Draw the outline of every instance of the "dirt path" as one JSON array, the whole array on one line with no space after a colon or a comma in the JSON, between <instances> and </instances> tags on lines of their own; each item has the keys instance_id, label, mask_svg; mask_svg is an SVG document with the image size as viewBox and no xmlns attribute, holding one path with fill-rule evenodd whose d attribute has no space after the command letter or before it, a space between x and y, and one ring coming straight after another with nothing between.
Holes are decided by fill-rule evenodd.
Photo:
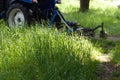
<instances>
[{"instance_id":1,"label":"dirt path","mask_svg":"<svg viewBox=\"0 0 120 80\"><path fill-rule=\"evenodd\" d=\"M103 55L98 58L98 59L101 63L97 73L98 73L98 76L99 80L120 80L120 74L119 76L120 72L120 65L115 64L111 62L111 58L110 55L106 54L103 54Z\"/></svg>"},{"instance_id":2,"label":"dirt path","mask_svg":"<svg viewBox=\"0 0 120 80\"><path fill-rule=\"evenodd\" d=\"M108 35L107 40L114 41L120 41L120 36L109 36Z\"/></svg>"},{"instance_id":3,"label":"dirt path","mask_svg":"<svg viewBox=\"0 0 120 80\"><path fill-rule=\"evenodd\" d=\"M111 62L112 59L110 55L109 54L109 53L105 54L104 54L98 57L98 59L101 63L97 73L98 73L98 76L99 80L120 80L120 65L116 64ZM108 39L106 40L111 41L120 41L120 36L110 36L106 38Z\"/></svg>"},{"instance_id":4,"label":"dirt path","mask_svg":"<svg viewBox=\"0 0 120 80\"><path fill-rule=\"evenodd\" d=\"M99 80L120 80L120 74L119 76L120 66L115 64L114 64L110 62L104 62L103 64L102 62L100 66L104 69L103 70L99 70L98 75Z\"/></svg>"}]
</instances>

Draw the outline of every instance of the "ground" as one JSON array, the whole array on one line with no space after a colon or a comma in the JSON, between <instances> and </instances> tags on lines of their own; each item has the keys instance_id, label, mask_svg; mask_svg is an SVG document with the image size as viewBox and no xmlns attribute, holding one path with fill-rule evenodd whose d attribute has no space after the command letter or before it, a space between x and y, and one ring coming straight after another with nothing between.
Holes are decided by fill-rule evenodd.
<instances>
[{"instance_id":1,"label":"ground","mask_svg":"<svg viewBox=\"0 0 120 80\"><path fill-rule=\"evenodd\" d=\"M101 63L99 68L98 69L97 74L99 79L102 80L120 80L120 65L116 63L113 63L111 57L110 53L103 53L102 55L98 57L98 59L100 62ZM112 41L119 41L120 39L120 37L119 36L115 37L117 36L111 36L107 38L107 40Z\"/></svg>"}]
</instances>

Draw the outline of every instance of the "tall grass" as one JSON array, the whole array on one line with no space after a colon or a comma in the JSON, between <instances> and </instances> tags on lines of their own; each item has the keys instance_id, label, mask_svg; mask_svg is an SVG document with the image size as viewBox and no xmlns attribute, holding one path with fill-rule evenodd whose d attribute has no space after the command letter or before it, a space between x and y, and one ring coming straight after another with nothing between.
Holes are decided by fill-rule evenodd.
<instances>
[{"instance_id":1,"label":"tall grass","mask_svg":"<svg viewBox=\"0 0 120 80\"><path fill-rule=\"evenodd\" d=\"M81 37L66 36L66 33L60 33L54 30L50 29L34 27L28 28L9 28L1 24L0 26L4 26L5 27L0 27L0 53L0 80L92 80L94 79L95 80L95 75L94 73L96 68L95 65L97 64L95 60L91 58L94 53L95 49L92 45L92 43L88 41L88 40Z\"/></svg>"},{"instance_id":2,"label":"tall grass","mask_svg":"<svg viewBox=\"0 0 120 80\"><path fill-rule=\"evenodd\" d=\"M37 26L22 28L10 28L6 27L2 20L1 22L0 20L0 80L96 80L96 71L97 63L94 58L99 53L92 43L88 40L83 37L75 36L70 36L65 33L61 33L56 30L52 30L51 28L45 28ZM110 34L115 35L119 35L119 13L118 8L104 8L100 8L101 6L103 7L103 5L98 6L98 3L94 4L92 4L99 0L92 0L90 8L90 11L87 13L78 12L79 8L79 0L75 0L68 1L70 0L64 0L62 5L60 6L59 7L61 11L65 13L64 15L67 20L71 20L79 22L83 25L87 26L88 27L92 27L97 25L101 23L101 22L105 22L105 28L108 32ZM119 50L119 46L116 46L115 51L116 49L115 53L119 53L118 48ZM108 3L107 6L109 5L110 6ZM66 17L69 16L71 17Z\"/></svg>"}]
</instances>

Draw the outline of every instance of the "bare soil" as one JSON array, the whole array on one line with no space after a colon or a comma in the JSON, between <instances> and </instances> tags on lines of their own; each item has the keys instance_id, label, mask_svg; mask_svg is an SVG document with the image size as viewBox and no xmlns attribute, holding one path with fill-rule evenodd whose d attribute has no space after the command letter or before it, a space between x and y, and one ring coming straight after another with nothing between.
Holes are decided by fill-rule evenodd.
<instances>
[{"instance_id":1,"label":"bare soil","mask_svg":"<svg viewBox=\"0 0 120 80\"><path fill-rule=\"evenodd\" d=\"M120 41L120 36L110 36L106 38L108 39L106 40L115 41Z\"/></svg>"},{"instance_id":2,"label":"bare soil","mask_svg":"<svg viewBox=\"0 0 120 80\"><path fill-rule=\"evenodd\" d=\"M105 63L101 63L100 66L102 69L103 70L99 69L98 70L98 76L99 80L120 80L120 65L114 64L110 62L103 62Z\"/></svg>"}]
</instances>

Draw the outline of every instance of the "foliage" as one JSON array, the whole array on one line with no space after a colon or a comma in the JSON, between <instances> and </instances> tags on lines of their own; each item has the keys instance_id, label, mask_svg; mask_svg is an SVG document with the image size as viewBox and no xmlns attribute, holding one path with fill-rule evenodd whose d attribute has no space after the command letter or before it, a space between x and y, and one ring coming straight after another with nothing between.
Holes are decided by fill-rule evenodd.
<instances>
[{"instance_id":1,"label":"foliage","mask_svg":"<svg viewBox=\"0 0 120 80\"><path fill-rule=\"evenodd\" d=\"M120 65L120 41L116 42L116 44L112 51L113 54L111 54L113 58L112 61L114 63L116 63Z\"/></svg>"},{"instance_id":2,"label":"foliage","mask_svg":"<svg viewBox=\"0 0 120 80\"><path fill-rule=\"evenodd\" d=\"M97 80L96 73L96 69L98 66L98 62L94 59L100 52L104 53L105 52L109 52L112 54L113 58L113 62L117 63L118 65L120 62L119 55L120 49L119 51L120 46L119 41L117 43L115 42L103 40L91 40L91 41L83 37L76 36L69 36L69 35L65 33L61 33L54 29L48 28L43 28L46 26L41 26L37 25L32 27L20 28L10 28L6 27L3 21L0 21L0 80ZM79 0L63 0L63 4L59 5L60 11L62 11L64 16L68 20L80 22L82 26L83 25L87 27L93 27L103 22L105 23L105 30L107 31L108 35L115 35L119 36L120 34L120 26L119 28L120 23L119 14L120 12L119 7L112 7L110 3L104 3L104 1L100 0L91 0L90 11L87 13L76 12L79 10ZM111 45L113 47L107 48L104 48L107 46ZM107 4L105 5L103 7L103 4Z\"/></svg>"},{"instance_id":3,"label":"foliage","mask_svg":"<svg viewBox=\"0 0 120 80\"><path fill-rule=\"evenodd\" d=\"M91 43L87 40L81 37L68 36L67 37L65 33L59 33L50 29L34 27L28 28L9 28L1 24L0 31L1 29L0 36L1 40L0 47L0 70L1 68L0 75L0 79L3 80L34 80L32 79L37 80L88 80L95 79L93 72L95 72L95 66L97 63L93 60L95 59L91 59L91 55L95 53L92 52L95 51L94 48Z\"/></svg>"}]
</instances>

